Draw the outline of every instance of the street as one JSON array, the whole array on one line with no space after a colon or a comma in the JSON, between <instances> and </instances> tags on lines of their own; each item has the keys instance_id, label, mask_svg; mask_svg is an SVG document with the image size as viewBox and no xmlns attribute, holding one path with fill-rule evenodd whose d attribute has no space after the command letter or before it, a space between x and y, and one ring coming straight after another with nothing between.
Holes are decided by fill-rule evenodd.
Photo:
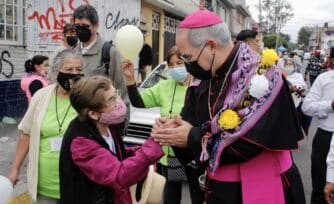
<instances>
[{"instance_id":1,"label":"street","mask_svg":"<svg viewBox=\"0 0 334 204\"><path fill-rule=\"evenodd\" d=\"M300 145L299 150L293 153L295 162L299 168L303 181L307 202L309 203L311 191L310 166L310 161L311 145L312 139L316 129L316 119L312 123L310 130L310 136L305 139L299 143ZM0 137L8 137L7 141L0 142L0 175L8 175L9 170L11 162L15 154L16 146L16 141L18 137L18 132L15 125L9 125L0 123ZM20 175L20 180L14 190L14 196L25 192L26 188L26 178L25 174L26 168L26 161L25 164L21 170ZM183 195L182 204L190 204L189 192L185 183L183 190Z\"/></svg>"}]
</instances>

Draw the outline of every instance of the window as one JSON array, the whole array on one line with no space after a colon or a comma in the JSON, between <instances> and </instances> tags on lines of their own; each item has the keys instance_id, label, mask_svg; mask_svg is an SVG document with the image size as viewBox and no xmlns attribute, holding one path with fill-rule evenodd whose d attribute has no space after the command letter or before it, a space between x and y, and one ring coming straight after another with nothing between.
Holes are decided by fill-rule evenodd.
<instances>
[{"instance_id":1,"label":"window","mask_svg":"<svg viewBox=\"0 0 334 204\"><path fill-rule=\"evenodd\" d=\"M151 72L151 73L146 79L140 86L140 88L148 88L152 87L158 83L159 81L164 80L171 78L169 75L168 68L168 67L165 62L161 64Z\"/></svg>"},{"instance_id":2,"label":"window","mask_svg":"<svg viewBox=\"0 0 334 204\"><path fill-rule=\"evenodd\" d=\"M3 44L23 44L23 1L25 0L0 0L0 43Z\"/></svg>"}]
</instances>

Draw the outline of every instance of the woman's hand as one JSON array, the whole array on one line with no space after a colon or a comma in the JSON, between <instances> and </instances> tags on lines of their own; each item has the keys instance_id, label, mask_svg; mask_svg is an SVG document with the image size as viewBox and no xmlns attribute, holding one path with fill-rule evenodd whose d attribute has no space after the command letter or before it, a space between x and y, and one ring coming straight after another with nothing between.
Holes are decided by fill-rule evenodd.
<instances>
[{"instance_id":1,"label":"woman's hand","mask_svg":"<svg viewBox=\"0 0 334 204\"><path fill-rule=\"evenodd\" d=\"M15 168L12 168L8 176L9 180L12 182L13 186L15 186L19 180L18 181L19 173L19 169Z\"/></svg>"},{"instance_id":2,"label":"woman's hand","mask_svg":"<svg viewBox=\"0 0 334 204\"><path fill-rule=\"evenodd\" d=\"M122 67L123 73L126 79L127 83L127 85L131 85L135 84L134 73L134 68L133 63L129 60L124 60L122 63Z\"/></svg>"}]
</instances>

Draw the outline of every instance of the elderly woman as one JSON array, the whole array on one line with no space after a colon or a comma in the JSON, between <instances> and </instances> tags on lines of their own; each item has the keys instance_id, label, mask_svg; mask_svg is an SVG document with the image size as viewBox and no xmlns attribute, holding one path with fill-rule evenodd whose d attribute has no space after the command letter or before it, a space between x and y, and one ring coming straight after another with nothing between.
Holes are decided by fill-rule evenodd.
<instances>
[{"instance_id":1,"label":"elderly woman","mask_svg":"<svg viewBox=\"0 0 334 204\"><path fill-rule=\"evenodd\" d=\"M71 122L68 129L65 133L60 155L60 177L61 203L66 204L81 204L104 203L127 204L132 203L129 191L130 186L137 183L145 177L147 173L148 166L157 162L163 154L160 144L156 143L152 138L147 140L141 147L137 147L125 148L122 142L121 135L121 129L117 128L117 125L123 122L126 116L126 106L122 99L117 97L116 90L113 86L111 80L103 76L95 76L81 79L74 84L70 92L70 100L72 105L78 114L78 117Z\"/></svg>"},{"instance_id":2,"label":"elderly woman","mask_svg":"<svg viewBox=\"0 0 334 204\"><path fill-rule=\"evenodd\" d=\"M311 122L312 118L304 114L301 109L302 103L307 91L308 87L306 83L302 74L297 72L297 65L293 58L287 58L284 62L283 73L285 76L288 82L290 90L297 112L299 118L303 129L307 136L308 132Z\"/></svg>"},{"instance_id":3,"label":"elderly woman","mask_svg":"<svg viewBox=\"0 0 334 204\"><path fill-rule=\"evenodd\" d=\"M10 171L9 178L14 185L17 183L21 165L29 152L29 157L27 170L28 190L33 201L37 203L49 203L47 204L59 203L60 194L59 189L59 153L63 135L69 124L77 115L76 111L71 106L69 98L69 93L72 81L75 77L82 76L83 72L84 64L83 58L72 50L64 50L56 57L53 69L57 77L57 83L45 87L36 92L32 99L28 109L18 127L21 132L17 146L16 154Z\"/></svg>"}]
</instances>

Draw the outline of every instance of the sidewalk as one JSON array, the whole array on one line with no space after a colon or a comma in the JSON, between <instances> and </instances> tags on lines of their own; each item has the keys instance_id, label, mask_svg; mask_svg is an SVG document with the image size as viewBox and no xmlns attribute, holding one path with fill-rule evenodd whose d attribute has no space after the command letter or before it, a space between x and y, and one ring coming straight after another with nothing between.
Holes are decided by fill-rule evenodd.
<instances>
[{"instance_id":1,"label":"sidewalk","mask_svg":"<svg viewBox=\"0 0 334 204\"><path fill-rule=\"evenodd\" d=\"M17 140L19 136L19 132L17 129L17 124L11 125L13 124L6 124L0 123L0 171L0 175L7 176L8 176L12 161L14 159L16 148ZM26 191L27 188L26 183L26 172L27 158L26 160L22 166L20 172L19 181L15 187L13 196L17 196ZM2 141L1 139L6 139L3 137L8 137L8 141Z\"/></svg>"}]
</instances>

